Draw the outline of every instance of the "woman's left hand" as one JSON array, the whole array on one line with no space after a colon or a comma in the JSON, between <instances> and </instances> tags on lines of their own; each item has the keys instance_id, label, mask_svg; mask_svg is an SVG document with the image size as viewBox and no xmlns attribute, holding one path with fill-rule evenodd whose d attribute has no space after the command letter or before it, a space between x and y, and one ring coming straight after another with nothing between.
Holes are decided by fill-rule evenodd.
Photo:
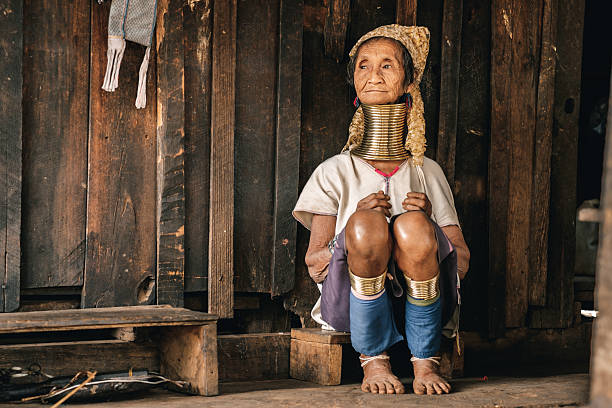
<instances>
[{"instance_id":1,"label":"woman's left hand","mask_svg":"<svg viewBox=\"0 0 612 408\"><path fill-rule=\"evenodd\" d=\"M429 218L432 213L432 205L426 194L417 192L409 192L406 196L407 198L402 202L402 206L404 210L408 211L415 210L423 210Z\"/></svg>"}]
</instances>

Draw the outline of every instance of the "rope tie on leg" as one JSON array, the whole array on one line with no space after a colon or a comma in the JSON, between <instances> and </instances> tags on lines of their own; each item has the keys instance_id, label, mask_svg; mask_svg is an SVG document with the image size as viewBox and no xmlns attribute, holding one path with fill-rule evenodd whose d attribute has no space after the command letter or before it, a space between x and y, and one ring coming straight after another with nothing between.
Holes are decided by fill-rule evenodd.
<instances>
[{"instance_id":1,"label":"rope tie on leg","mask_svg":"<svg viewBox=\"0 0 612 408\"><path fill-rule=\"evenodd\" d=\"M439 366L440 366L441 363L440 362L441 358L437 356L430 357L424 358L420 358L412 356L410 360L412 362L425 360L430 361L434 363Z\"/></svg>"},{"instance_id":2,"label":"rope tie on leg","mask_svg":"<svg viewBox=\"0 0 612 408\"><path fill-rule=\"evenodd\" d=\"M364 367L369 363L373 361L378 359L385 360L389 360L389 356L387 355L381 354L379 355L366 357L362 357L360 356L359 358L361 362L361 367Z\"/></svg>"}]
</instances>

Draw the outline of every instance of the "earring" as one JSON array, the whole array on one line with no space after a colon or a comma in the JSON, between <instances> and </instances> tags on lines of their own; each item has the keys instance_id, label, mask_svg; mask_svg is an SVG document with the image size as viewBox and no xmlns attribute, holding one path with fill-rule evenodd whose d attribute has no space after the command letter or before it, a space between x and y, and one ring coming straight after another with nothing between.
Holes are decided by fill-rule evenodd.
<instances>
[{"instance_id":1,"label":"earring","mask_svg":"<svg viewBox=\"0 0 612 408\"><path fill-rule=\"evenodd\" d=\"M353 100L353 106L354 104L355 108L358 108L359 107L361 103L359 99L357 98L359 97L355 97L354 102Z\"/></svg>"},{"instance_id":2,"label":"earring","mask_svg":"<svg viewBox=\"0 0 612 408\"><path fill-rule=\"evenodd\" d=\"M408 110L409 110L412 108L412 104L413 100L412 95L408 92L407 92L400 97L400 103L405 103Z\"/></svg>"}]
</instances>

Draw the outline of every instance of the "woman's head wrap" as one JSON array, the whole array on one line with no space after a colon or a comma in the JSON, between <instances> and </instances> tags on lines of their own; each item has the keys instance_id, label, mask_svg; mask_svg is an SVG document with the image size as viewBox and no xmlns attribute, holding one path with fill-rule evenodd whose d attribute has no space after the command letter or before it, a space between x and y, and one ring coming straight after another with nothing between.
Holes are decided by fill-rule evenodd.
<instances>
[{"instance_id":1,"label":"woman's head wrap","mask_svg":"<svg viewBox=\"0 0 612 408\"><path fill-rule=\"evenodd\" d=\"M407 115L407 133L405 146L412 156L412 164L423 166L423 156L426 149L424 106L419 87L426 64L429 47L429 40L430 36L428 28L416 26L406 26L391 24L392 25L381 26L363 35L352 48L349 54L349 58L354 58L361 44L374 37L382 37L394 39L401 43L409 52L414 64L414 79L407 89L412 97L412 107ZM364 133L364 120L362 107L358 107L349 127L349 138L343 150L351 150L361 143Z\"/></svg>"}]
</instances>

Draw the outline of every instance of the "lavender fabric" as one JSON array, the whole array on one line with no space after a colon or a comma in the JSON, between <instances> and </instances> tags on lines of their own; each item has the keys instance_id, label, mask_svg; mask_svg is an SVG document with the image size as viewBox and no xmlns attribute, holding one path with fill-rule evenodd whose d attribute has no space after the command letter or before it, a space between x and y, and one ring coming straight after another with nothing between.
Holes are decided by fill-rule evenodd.
<instances>
[{"instance_id":1,"label":"lavender fabric","mask_svg":"<svg viewBox=\"0 0 612 408\"><path fill-rule=\"evenodd\" d=\"M349 310L350 286L345 239L345 230L343 229L337 237L333 254L329 266L328 274L322 285L321 304L322 319L338 331L350 332L350 314ZM440 280L442 327L449 321L458 302L457 283L457 262L456 251L440 227L430 219L435 231L438 247L438 259L440 270ZM388 272L393 276L393 280L387 279L385 286L388 293L392 293L395 298L404 298L405 284L402 273L398 273L394 260L390 259ZM392 228L394 222L400 214L391 217L389 228Z\"/></svg>"}]
</instances>

